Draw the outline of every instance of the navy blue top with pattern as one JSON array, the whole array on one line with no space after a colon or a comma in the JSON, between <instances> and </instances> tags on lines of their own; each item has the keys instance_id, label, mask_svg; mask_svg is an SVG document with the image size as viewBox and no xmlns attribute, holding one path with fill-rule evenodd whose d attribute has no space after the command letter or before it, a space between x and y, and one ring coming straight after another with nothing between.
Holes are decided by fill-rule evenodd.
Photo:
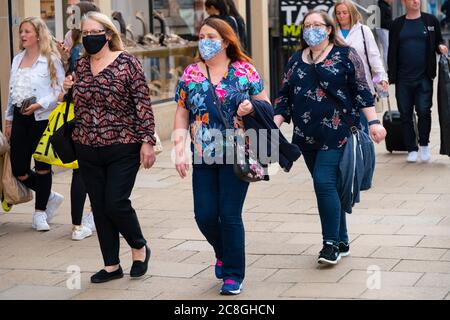
<instances>
[{"instance_id":1,"label":"navy blue top with pattern","mask_svg":"<svg viewBox=\"0 0 450 320\"><path fill-rule=\"evenodd\" d=\"M322 85L340 103L341 109L355 126L359 126L359 112L362 108L374 106L374 99L366 81L363 64L355 49L348 47L340 47L334 46L325 59L316 65L317 73L313 70L314 66L303 61L301 50L295 53L288 62L284 74L282 87L275 102L275 114L283 116L288 123L293 119L294 127L293 143L297 144L303 151L337 149L344 146L349 135L349 128L345 121L340 116L339 109L320 87L318 81L318 74Z\"/></svg>"}]
</instances>

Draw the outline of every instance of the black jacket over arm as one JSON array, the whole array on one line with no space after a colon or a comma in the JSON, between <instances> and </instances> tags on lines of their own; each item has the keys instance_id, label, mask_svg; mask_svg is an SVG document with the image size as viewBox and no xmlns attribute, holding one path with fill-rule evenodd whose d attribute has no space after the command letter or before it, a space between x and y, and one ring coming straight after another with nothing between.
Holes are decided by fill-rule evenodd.
<instances>
[{"instance_id":1,"label":"black jacket over arm","mask_svg":"<svg viewBox=\"0 0 450 320\"><path fill-rule=\"evenodd\" d=\"M436 76L436 53L440 54L438 46L445 43L442 36L440 24L438 20L435 16L422 12L421 17L424 23L427 34L427 62L428 62L426 70L430 79L434 79ZM391 84L395 84L397 79L398 65L398 59L408 59L408 56L400 57L399 54L399 47L400 33L405 22L406 16L404 15L396 19L395 19L391 26L389 34L388 65L388 69L389 81ZM413 52L409 54L415 54Z\"/></svg>"},{"instance_id":2,"label":"black jacket over arm","mask_svg":"<svg viewBox=\"0 0 450 320\"><path fill-rule=\"evenodd\" d=\"M243 117L244 125L246 130L253 129L257 131L261 129L267 129L267 137L264 135L260 135L259 137L266 139L267 143L268 156L270 156L271 144L272 139L271 136L271 129L278 129L278 128L273 120L274 114L273 108L268 101L252 99L251 102L254 108L255 113L254 116L247 115ZM301 152L298 146L287 141L287 140L279 130L279 165L283 168L285 172L289 172L294 162L301 156ZM261 140L257 143L260 144Z\"/></svg>"}]
</instances>

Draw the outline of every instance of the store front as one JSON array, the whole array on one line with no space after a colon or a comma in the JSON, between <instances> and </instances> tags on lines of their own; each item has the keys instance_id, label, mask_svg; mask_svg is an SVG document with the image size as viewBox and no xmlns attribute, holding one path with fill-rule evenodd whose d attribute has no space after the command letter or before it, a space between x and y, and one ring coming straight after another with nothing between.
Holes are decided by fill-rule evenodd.
<instances>
[{"instance_id":1,"label":"store front","mask_svg":"<svg viewBox=\"0 0 450 320\"><path fill-rule=\"evenodd\" d=\"M151 94L152 104L156 107L172 101L177 83L187 65L193 62L197 53L197 34L204 16L204 0L94 0L101 11L111 17L120 32L127 51L135 55L141 62L144 68ZM40 16L45 22L57 39L62 41L73 20L69 18L67 11L67 0L0 0L0 13L2 30L11 31L1 33L0 44L2 48L9 48L2 51L0 60L2 71L0 82L2 114L3 115L7 104L9 72L12 57L19 52L18 28L24 17L33 16ZM160 129L169 133L169 124Z\"/></svg>"},{"instance_id":2,"label":"store front","mask_svg":"<svg viewBox=\"0 0 450 320\"><path fill-rule=\"evenodd\" d=\"M128 51L137 56L143 64L151 92L151 97L156 119L157 129L162 139L170 139L176 105L172 100L178 80L186 66L194 61L197 51L197 35L202 21L206 16L204 9L204 0L95 0L101 11L110 17L114 16L114 22L121 32ZM0 45L1 49L0 62L1 70L0 81L2 116L6 107L8 92L9 71L12 58L19 52L18 29L23 17L38 16L43 18L58 40L62 40L68 29L67 24L74 19L69 19L67 12L67 0L0 0ZM269 43L268 31L269 27L268 0L234 0L243 17L247 20L248 36L255 66L266 83L266 89L270 94Z\"/></svg>"}]
</instances>

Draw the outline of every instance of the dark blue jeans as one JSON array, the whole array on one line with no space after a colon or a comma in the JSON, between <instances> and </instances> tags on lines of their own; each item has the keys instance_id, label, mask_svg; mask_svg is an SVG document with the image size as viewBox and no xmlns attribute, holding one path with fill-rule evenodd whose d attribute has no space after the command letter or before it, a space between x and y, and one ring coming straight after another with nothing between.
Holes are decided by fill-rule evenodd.
<instances>
[{"instance_id":1,"label":"dark blue jeans","mask_svg":"<svg viewBox=\"0 0 450 320\"><path fill-rule=\"evenodd\" d=\"M317 150L313 151L303 151L303 155L307 166L312 176L317 200L319 213L322 227L323 242L330 241L336 243L349 241L346 222L346 213L342 210L339 195L337 189L337 184L339 168L339 162L342 156L343 150L328 150L326 151Z\"/></svg>"},{"instance_id":2,"label":"dark blue jeans","mask_svg":"<svg viewBox=\"0 0 450 320\"><path fill-rule=\"evenodd\" d=\"M418 120L419 146L428 146L429 142L432 120L431 113L433 90L433 81L427 77L420 80L414 81L410 81L398 80L396 84L396 97L399 111L401 115L403 130L403 136L408 152L414 151L418 151L416 133L414 127L413 118L414 106L417 114Z\"/></svg>"},{"instance_id":3,"label":"dark blue jeans","mask_svg":"<svg viewBox=\"0 0 450 320\"><path fill-rule=\"evenodd\" d=\"M241 180L234 174L232 165L194 165L193 170L193 186L195 219L200 230L207 240L213 247L215 252L216 258L223 261L223 265L222 270L224 279L231 279L239 281L243 280L245 276L245 233L242 218L242 211L249 184Z\"/></svg>"}]
</instances>

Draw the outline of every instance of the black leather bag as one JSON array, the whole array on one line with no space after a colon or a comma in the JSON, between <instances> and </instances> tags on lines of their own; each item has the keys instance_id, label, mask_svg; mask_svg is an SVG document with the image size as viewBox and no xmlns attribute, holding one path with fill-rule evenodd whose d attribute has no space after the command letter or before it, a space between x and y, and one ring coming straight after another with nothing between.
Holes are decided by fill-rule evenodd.
<instances>
[{"instance_id":1,"label":"black leather bag","mask_svg":"<svg viewBox=\"0 0 450 320\"><path fill-rule=\"evenodd\" d=\"M66 109L64 113L64 122L62 126L57 130L53 134L49 139L50 143L52 144L53 148L57 155L61 160L64 164L73 162L77 159L75 151L75 146L71 136L75 125L75 120L67 121L69 110L70 105L72 101L72 89L70 89L66 96Z\"/></svg>"}]
</instances>

